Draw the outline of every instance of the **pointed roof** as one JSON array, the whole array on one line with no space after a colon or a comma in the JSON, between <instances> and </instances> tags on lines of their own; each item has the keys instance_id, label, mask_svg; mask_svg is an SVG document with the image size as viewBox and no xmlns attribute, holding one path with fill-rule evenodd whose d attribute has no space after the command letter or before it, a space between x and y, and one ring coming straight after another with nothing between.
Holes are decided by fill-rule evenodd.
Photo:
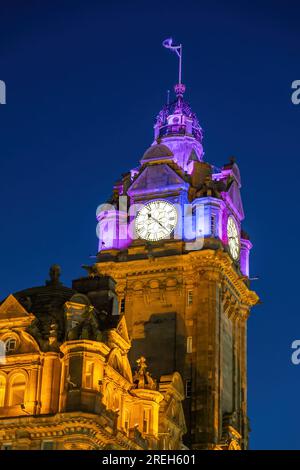
<instances>
[{"instance_id":1,"label":"pointed roof","mask_svg":"<svg viewBox=\"0 0 300 470\"><path fill-rule=\"evenodd\" d=\"M187 188L187 183L167 164L161 163L163 164L150 165L145 167L140 174L135 180L127 192L130 195L152 193L161 193L162 188L168 187L168 190L175 190L181 188Z\"/></svg>"},{"instance_id":2,"label":"pointed roof","mask_svg":"<svg viewBox=\"0 0 300 470\"><path fill-rule=\"evenodd\" d=\"M228 196L229 196L235 209L237 210L240 220L244 219L245 216L243 206L240 190L238 184L235 180L233 180L230 185L227 191Z\"/></svg>"},{"instance_id":3,"label":"pointed roof","mask_svg":"<svg viewBox=\"0 0 300 470\"><path fill-rule=\"evenodd\" d=\"M199 159L194 149L192 149L192 150L189 157L188 162L189 163L193 162L194 161L198 162L199 160Z\"/></svg>"},{"instance_id":4,"label":"pointed roof","mask_svg":"<svg viewBox=\"0 0 300 470\"><path fill-rule=\"evenodd\" d=\"M24 316L28 317L30 315L29 314L26 310L18 301L14 296L15 295L10 294L3 302L0 306L0 319L8 319L24 317Z\"/></svg>"},{"instance_id":5,"label":"pointed roof","mask_svg":"<svg viewBox=\"0 0 300 470\"><path fill-rule=\"evenodd\" d=\"M26 310L14 296L14 295L10 294L2 303L0 306L0 328L8 328L12 327L17 328L26 328L30 325L34 318L34 316Z\"/></svg>"},{"instance_id":6,"label":"pointed roof","mask_svg":"<svg viewBox=\"0 0 300 470\"><path fill-rule=\"evenodd\" d=\"M116 330L120 335L126 342L130 343L130 339L129 336L126 322L125 317L125 315L123 315L120 320L117 326Z\"/></svg>"}]
</instances>

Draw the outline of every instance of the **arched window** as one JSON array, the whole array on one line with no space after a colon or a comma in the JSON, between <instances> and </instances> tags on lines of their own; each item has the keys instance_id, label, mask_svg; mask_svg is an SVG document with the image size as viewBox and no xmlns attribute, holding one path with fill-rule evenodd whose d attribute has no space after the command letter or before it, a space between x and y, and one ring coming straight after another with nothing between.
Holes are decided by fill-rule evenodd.
<instances>
[{"instance_id":1,"label":"arched window","mask_svg":"<svg viewBox=\"0 0 300 470\"><path fill-rule=\"evenodd\" d=\"M4 376L0 375L0 407L3 407L5 403L5 396L6 384L6 380Z\"/></svg>"},{"instance_id":2,"label":"arched window","mask_svg":"<svg viewBox=\"0 0 300 470\"><path fill-rule=\"evenodd\" d=\"M6 340L5 345L6 353L11 353L15 351L17 347L17 340L14 338L8 338L10 339Z\"/></svg>"},{"instance_id":3,"label":"arched window","mask_svg":"<svg viewBox=\"0 0 300 470\"><path fill-rule=\"evenodd\" d=\"M9 401L10 406L20 405L20 404L24 403L25 390L26 382L25 376L23 374L19 373L14 376L11 380L10 385L10 403Z\"/></svg>"}]
</instances>

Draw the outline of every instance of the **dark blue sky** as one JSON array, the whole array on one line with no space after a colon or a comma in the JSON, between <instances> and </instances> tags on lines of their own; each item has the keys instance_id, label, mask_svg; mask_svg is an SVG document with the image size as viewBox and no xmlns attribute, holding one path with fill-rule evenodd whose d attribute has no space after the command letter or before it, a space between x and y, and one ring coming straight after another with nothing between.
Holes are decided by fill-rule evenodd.
<instances>
[{"instance_id":1,"label":"dark blue sky","mask_svg":"<svg viewBox=\"0 0 300 470\"><path fill-rule=\"evenodd\" d=\"M249 323L249 412L252 430L251 447L255 449L300 449L299 424L299 405L300 368L291 364L291 342L300 337L298 232L299 228L299 141L300 107L291 103L291 82L300 78L300 8L296 1L208 1L91 1L6 1L0 0L0 78L7 84L7 105L0 106L1 248L0 298L23 288L44 283L51 263L61 263L64 283L83 274L80 264L92 262L88 257L97 251L95 212L98 204L105 201L120 174L135 166L146 148L152 143L153 120L165 101L166 91L177 81L177 59L161 46L162 39L171 36L184 44L183 81L187 86L186 95L204 128L206 160L220 167L232 155L236 156L242 174L244 206L246 213L245 228L250 234L254 245L251 261L251 274L261 278L253 284L264 303L253 310Z\"/></svg>"}]
</instances>

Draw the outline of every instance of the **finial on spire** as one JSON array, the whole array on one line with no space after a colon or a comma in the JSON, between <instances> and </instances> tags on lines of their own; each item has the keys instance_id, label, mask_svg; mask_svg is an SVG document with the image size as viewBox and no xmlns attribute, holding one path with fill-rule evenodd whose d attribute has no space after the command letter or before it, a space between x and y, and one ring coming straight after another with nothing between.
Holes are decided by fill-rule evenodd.
<instances>
[{"instance_id":1,"label":"finial on spire","mask_svg":"<svg viewBox=\"0 0 300 470\"><path fill-rule=\"evenodd\" d=\"M167 90L167 107L170 103L170 90Z\"/></svg>"},{"instance_id":2,"label":"finial on spire","mask_svg":"<svg viewBox=\"0 0 300 470\"><path fill-rule=\"evenodd\" d=\"M175 93L178 98L180 97L182 98L186 88L184 84L176 84L174 87L174 89Z\"/></svg>"},{"instance_id":3,"label":"finial on spire","mask_svg":"<svg viewBox=\"0 0 300 470\"><path fill-rule=\"evenodd\" d=\"M169 39L164 40L162 44L164 47L169 49L176 53L179 58L179 77L178 84L181 85L182 73L182 44L178 45L174 45L173 43L173 39L171 38L167 38Z\"/></svg>"}]
</instances>

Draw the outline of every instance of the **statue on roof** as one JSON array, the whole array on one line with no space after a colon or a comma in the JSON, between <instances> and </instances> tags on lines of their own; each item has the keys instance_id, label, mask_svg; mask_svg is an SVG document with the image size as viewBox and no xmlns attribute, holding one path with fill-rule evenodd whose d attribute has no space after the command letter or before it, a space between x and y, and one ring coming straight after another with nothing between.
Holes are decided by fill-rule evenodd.
<instances>
[{"instance_id":1,"label":"statue on roof","mask_svg":"<svg viewBox=\"0 0 300 470\"><path fill-rule=\"evenodd\" d=\"M62 285L62 283L60 281L61 268L59 265L55 264L51 266L49 270L49 274L50 280L47 280L46 283L47 286L55 286Z\"/></svg>"},{"instance_id":2,"label":"statue on roof","mask_svg":"<svg viewBox=\"0 0 300 470\"><path fill-rule=\"evenodd\" d=\"M156 381L152 378L150 373L147 370L148 367L146 361L145 357L142 356L136 361L138 366L133 378L133 382L135 383L136 387L136 388L143 389L148 389L155 390L157 387Z\"/></svg>"}]
</instances>

